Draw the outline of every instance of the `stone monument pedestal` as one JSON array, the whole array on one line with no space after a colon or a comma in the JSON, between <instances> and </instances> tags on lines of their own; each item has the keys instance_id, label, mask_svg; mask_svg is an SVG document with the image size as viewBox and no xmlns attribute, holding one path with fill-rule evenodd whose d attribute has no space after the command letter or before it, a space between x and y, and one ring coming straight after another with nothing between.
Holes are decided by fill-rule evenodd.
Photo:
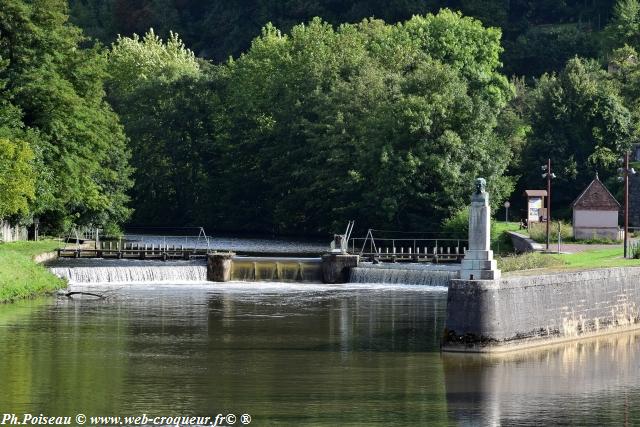
<instances>
[{"instance_id":1,"label":"stone monument pedestal","mask_svg":"<svg viewBox=\"0 0 640 427\"><path fill-rule=\"evenodd\" d=\"M469 247L461 264L460 279L465 280L498 280L501 276L501 272L497 268L496 262L493 258L493 252L490 248L490 215L489 196L485 189L486 183L484 179L480 178L476 180L476 192L473 194L469 217Z\"/></svg>"}]
</instances>

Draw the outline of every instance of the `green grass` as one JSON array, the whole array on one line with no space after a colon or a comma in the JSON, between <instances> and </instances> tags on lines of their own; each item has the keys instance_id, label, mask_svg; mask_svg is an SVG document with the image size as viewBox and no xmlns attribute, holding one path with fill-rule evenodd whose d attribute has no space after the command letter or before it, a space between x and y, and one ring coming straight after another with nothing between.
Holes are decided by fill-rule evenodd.
<instances>
[{"instance_id":1,"label":"green grass","mask_svg":"<svg viewBox=\"0 0 640 427\"><path fill-rule=\"evenodd\" d=\"M491 249L497 254L504 254L513 253L514 250L511 238L506 232L509 231L519 232L519 223L515 222L502 222L493 220L491 226Z\"/></svg>"},{"instance_id":2,"label":"green grass","mask_svg":"<svg viewBox=\"0 0 640 427\"><path fill-rule=\"evenodd\" d=\"M623 259L623 249L619 247L588 251L571 254L553 254L531 253L514 256L497 257L498 267L504 272L508 272L535 269L546 269L552 271L605 268L620 267L640 267L640 260L636 259Z\"/></svg>"},{"instance_id":3,"label":"green grass","mask_svg":"<svg viewBox=\"0 0 640 427\"><path fill-rule=\"evenodd\" d=\"M573 254L567 254L556 256L564 262L567 268L595 268L640 266L640 260L636 259L623 259L623 248L621 247L582 252Z\"/></svg>"},{"instance_id":4,"label":"green grass","mask_svg":"<svg viewBox=\"0 0 640 427\"><path fill-rule=\"evenodd\" d=\"M33 242L0 243L0 303L10 302L17 299L28 298L52 292L65 287L65 282L51 274L45 267L34 262L33 256L56 249L59 245L58 241L46 240L45 241Z\"/></svg>"}]
</instances>

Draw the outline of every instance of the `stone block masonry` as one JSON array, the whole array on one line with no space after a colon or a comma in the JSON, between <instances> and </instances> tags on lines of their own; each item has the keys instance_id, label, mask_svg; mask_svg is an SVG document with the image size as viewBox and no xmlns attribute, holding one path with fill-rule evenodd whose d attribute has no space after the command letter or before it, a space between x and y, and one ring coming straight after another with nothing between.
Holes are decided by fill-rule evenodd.
<instances>
[{"instance_id":1,"label":"stone block masonry","mask_svg":"<svg viewBox=\"0 0 640 427\"><path fill-rule=\"evenodd\" d=\"M493 281L479 280L451 280L449 287L446 325L443 337L443 350L469 352L501 352L606 334L640 328L640 268L629 267L505 278Z\"/></svg>"},{"instance_id":2,"label":"stone block masonry","mask_svg":"<svg viewBox=\"0 0 640 427\"><path fill-rule=\"evenodd\" d=\"M331 284L344 283L349 282L350 272L352 268L358 267L359 261L359 256L355 255L338 253L330 253L322 256L322 271L323 283Z\"/></svg>"},{"instance_id":3,"label":"stone block masonry","mask_svg":"<svg viewBox=\"0 0 640 427\"><path fill-rule=\"evenodd\" d=\"M215 252L207 255L207 280L214 282L227 282L231 280L232 261L235 253L231 252L221 253Z\"/></svg>"}]
</instances>

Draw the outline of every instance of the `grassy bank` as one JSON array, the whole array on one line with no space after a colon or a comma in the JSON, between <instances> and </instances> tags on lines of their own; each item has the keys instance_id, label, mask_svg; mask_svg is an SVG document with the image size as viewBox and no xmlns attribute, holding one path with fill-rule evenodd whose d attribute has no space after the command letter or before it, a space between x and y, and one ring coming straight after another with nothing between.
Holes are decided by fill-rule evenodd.
<instances>
[{"instance_id":1,"label":"grassy bank","mask_svg":"<svg viewBox=\"0 0 640 427\"><path fill-rule=\"evenodd\" d=\"M498 259L498 264L503 272L507 272L536 269L544 269L552 271L586 269L621 267L640 267L640 260L636 259L623 259L623 249L619 247L587 251L571 254L552 254L530 253L514 256L509 256Z\"/></svg>"},{"instance_id":2,"label":"grassy bank","mask_svg":"<svg viewBox=\"0 0 640 427\"><path fill-rule=\"evenodd\" d=\"M624 259L623 256L624 251L622 247L616 247L591 251L587 251L573 254L567 254L559 256L563 261L567 268L593 268L616 267L628 267L633 266L640 267L640 260L636 259Z\"/></svg>"},{"instance_id":3,"label":"grassy bank","mask_svg":"<svg viewBox=\"0 0 640 427\"><path fill-rule=\"evenodd\" d=\"M514 249L511 238L507 233L509 231L519 231L519 223L513 222L504 222L493 220L491 227L491 248L496 255L506 255L514 252Z\"/></svg>"},{"instance_id":4,"label":"grassy bank","mask_svg":"<svg viewBox=\"0 0 640 427\"><path fill-rule=\"evenodd\" d=\"M46 268L33 261L33 256L53 250L59 246L59 241L28 242L0 243L0 303L10 302L17 299L26 298L52 292L65 286L65 282L51 274Z\"/></svg>"}]
</instances>

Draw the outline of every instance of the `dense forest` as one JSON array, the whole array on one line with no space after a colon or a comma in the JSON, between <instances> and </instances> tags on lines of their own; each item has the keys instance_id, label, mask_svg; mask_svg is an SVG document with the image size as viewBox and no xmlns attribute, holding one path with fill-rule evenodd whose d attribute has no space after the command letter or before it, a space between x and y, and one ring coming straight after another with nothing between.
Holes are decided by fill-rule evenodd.
<instances>
[{"instance_id":1,"label":"dense forest","mask_svg":"<svg viewBox=\"0 0 640 427\"><path fill-rule=\"evenodd\" d=\"M318 16L330 24L356 23L368 18L375 18L390 23L406 21L414 15L437 13L442 7L460 11L466 16L475 17L486 26L498 27L502 30L504 51L502 55L505 74L538 76L547 71L562 69L566 61L575 55L591 57L600 54L598 32L604 29L610 18L615 0L345 0L265 0L243 1L197 0L70 0L72 21L83 28L86 33L108 45L119 35L143 34L151 27L162 37L167 37L171 31L178 33L189 47L200 57L220 62L238 56L249 48L253 39L260 35L262 27L269 22L287 34L294 26Z\"/></svg>"},{"instance_id":2,"label":"dense forest","mask_svg":"<svg viewBox=\"0 0 640 427\"><path fill-rule=\"evenodd\" d=\"M568 205L597 172L615 192L617 160L622 151L638 140L640 72L636 51L640 46L640 5L637 0L600 1L450 0L357 1L307 0L236 2L172 0L0 0L0 217L28 223L37 217L48 230L91 224L115 231L124 224L153 225L203 225L218 231L316 234L339 230L349 218L363 226L432 230L465 206L474 177L487 177L495 209L508 198L517 204L524 188L541 188L540 165L549 156L555 164L555 212L568 214Z\"/></svg>"}]
</instances>

